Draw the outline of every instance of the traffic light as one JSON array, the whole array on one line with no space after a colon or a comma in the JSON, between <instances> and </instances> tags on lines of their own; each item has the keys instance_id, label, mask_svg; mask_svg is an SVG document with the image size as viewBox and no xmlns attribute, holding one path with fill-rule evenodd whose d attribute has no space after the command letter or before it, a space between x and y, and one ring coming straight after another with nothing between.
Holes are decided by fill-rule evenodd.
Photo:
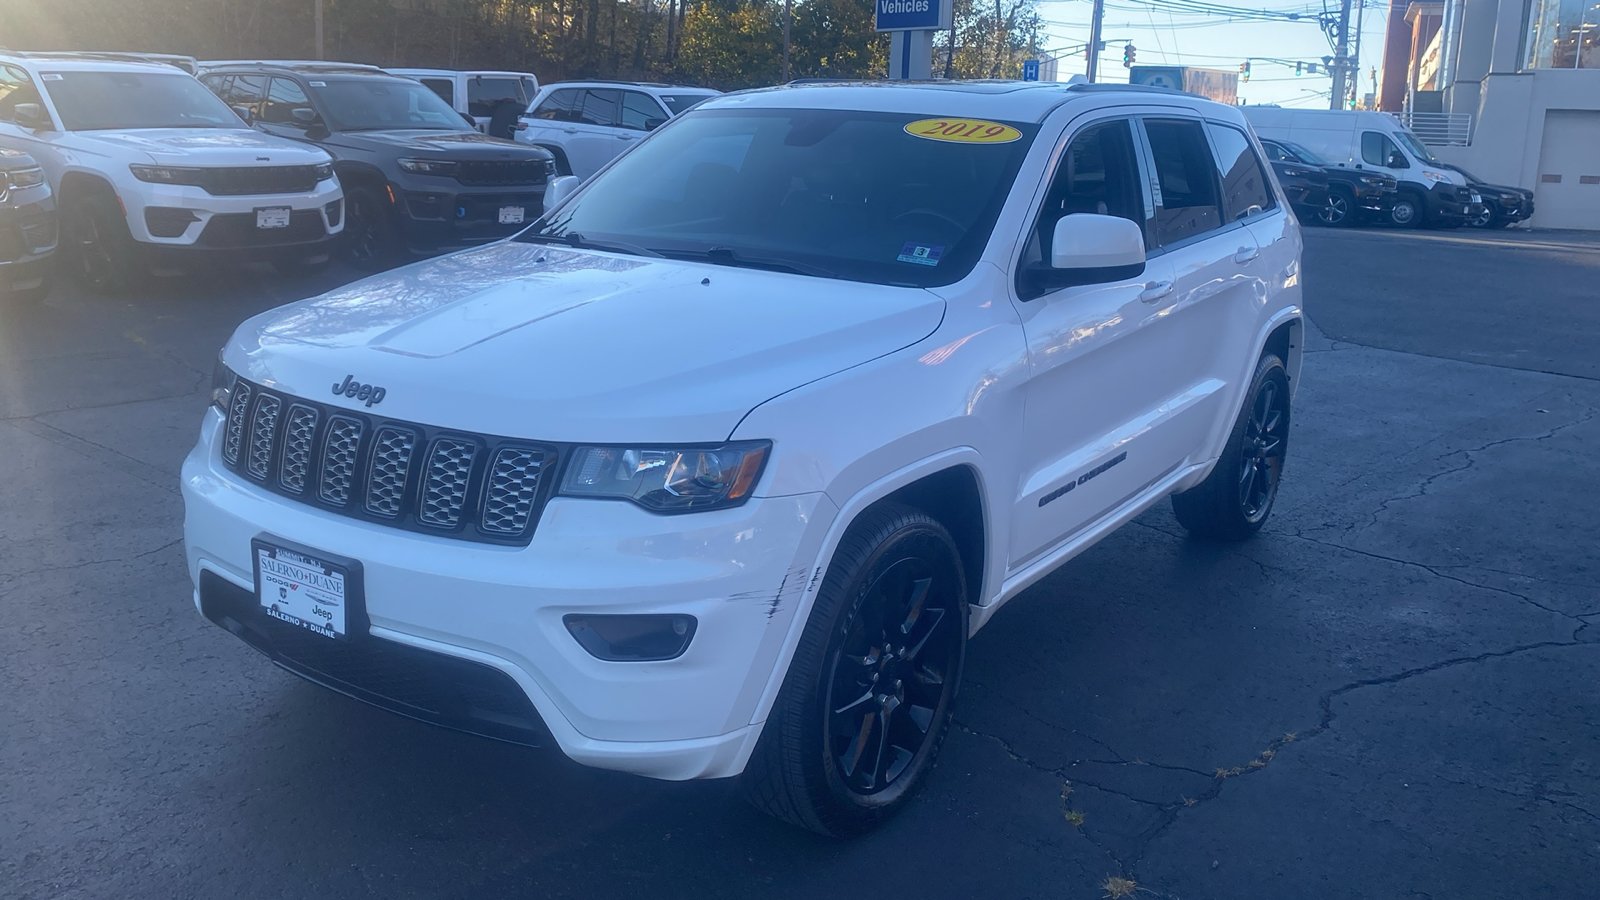
<instances>
[{"instance_id":1,"label":"traffic light","mask_svg":"<svg viewBox=\"0 0 1600 900\"><path fill-rule=\"evenodd\" d=\"M1124 49L1123 62L1124 66L1130 68L1135 61L1136 57L1136 47L1131 43L1126 43Z\"/></svg>"},{"instance_id":2,"label":"traffic light","mask_svg":"<svg viewBox=\"0 0 1600 900\"><path fill-rule=\"evenodd\" d=\"M1239 64L1239 80L1242 82L1248 82L1250 77L1251 64L1248 60Z\"/></svg>"},{"instance_id":3,"label":"traffic light","mask_svg":"<svg viewBox=\"0 0 1600 900\"><path fill-rule=\"evenodd\" d=\"M1303 62L1296 62L1295 71L1295 75L1299 77L1302 73L1303 67Z\"/></svg>"}]
</instances>

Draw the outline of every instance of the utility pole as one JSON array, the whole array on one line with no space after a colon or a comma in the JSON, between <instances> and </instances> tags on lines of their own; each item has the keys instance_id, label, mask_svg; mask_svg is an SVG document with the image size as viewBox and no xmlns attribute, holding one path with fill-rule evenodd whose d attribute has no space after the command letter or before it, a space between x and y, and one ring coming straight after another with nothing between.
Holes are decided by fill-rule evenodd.
<instances>
[{"instance_id":1,"label":"utility pole","mask_svg":"<svg viewBox=\"0 0 1600 900\"><path fill-rule=\"evenodd\" d=\"M1097 69L1101 39L1104 5L1103 0L1094 0L1087 53L1087 67L1086 76L1088 81L1092 83L1097 80ZM1350 0L1344 0L1348 4Z\"/></svg>"},{"instance_id":2,"label":"utility pole","mask_svg":"<svg viewBox=\"0 0 1600 900\"><path fill-rule=\"evenodd\" d=\"M1349 56L1349 36L1352 0L1342 0L1333 67L1332 88L1330 95L1330 109L1337 110L1345 108L1345 100L1348 90L1348 80L1351 66Z\"/></svg>"},{"instance_id":3,"label":"utility pole","mask_svg":"<svg viewBox=\"0 0 1600 900\"><path fill-rule=\"evenodd\" d=\"M785 0L784 5L783 40L782 75L782 80L785 84L790 81L790 50L792 7L792 0Z\"/></svg>"},{"instance_id":4,"label":"utility pole","mask_svg":"<svg viewBox=\"0 0 1600 900\"><path fill-rule=\"evenodd\" d=\"M321 60L325 59L324 50L324 41L323 16L324 0L315 0L315 43L316 59Z\"/></svg>"},{"instance_id":5,"label":"utility pole","mask_svg":"<svg viewBox=\"0 0 1600 900\"><path fill-rule=\"evenodd\" d=\"M1361 2L1357 7L1353 58L1350 67L1352 84L1351 88L1354 99L1360 101L1359 88L1359 72L1361 57L1362 31L1362 19L1365 3ZM1376 93L1376 84L1374 80L1374 93Z\"/></svg>"}]
</instances>

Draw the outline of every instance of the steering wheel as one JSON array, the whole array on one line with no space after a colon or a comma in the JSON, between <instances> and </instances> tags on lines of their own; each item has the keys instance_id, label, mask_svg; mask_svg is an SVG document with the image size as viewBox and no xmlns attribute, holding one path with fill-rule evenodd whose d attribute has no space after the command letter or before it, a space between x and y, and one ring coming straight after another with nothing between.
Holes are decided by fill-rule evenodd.
<instances>
[{"instance_id":1,"label":"steering wheel","mask_svg":"<svg viewBox=\"0 0 1600 900\"><path fill-rule=\"evenodd\" d=\"M942 211L929 208L916 208L895 216L893 221L897 223L909 218L921 217L938 221L954 228L959 233L965 234L967 226Z\"/></svg>"}]
</instances>

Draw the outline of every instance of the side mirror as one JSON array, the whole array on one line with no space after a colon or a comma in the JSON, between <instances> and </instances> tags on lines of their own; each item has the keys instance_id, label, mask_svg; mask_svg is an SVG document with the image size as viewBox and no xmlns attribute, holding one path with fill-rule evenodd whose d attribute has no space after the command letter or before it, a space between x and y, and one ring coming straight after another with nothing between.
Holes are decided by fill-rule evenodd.
<instances>
[{"instance_id":1,"label":"side mirror","mask_svg":"<svg viewBox=\"0 0 1600 900\"><path fill-rule=\"evenodd\" d=\"M663 118L650 118L645 120L644 127L646 131L653 131L665 124L667 120Z\"/></svg>"},{"instance_id":2,"label":"side mirror","mask_svg":"<svg viewBox=\"0 0 1600 900\"><path fill-rule=\"evenodd\" d=\"M249 108L241 105L234 105L231 108L246 125L253 125L253 115Z\"/></svg>"},{"instance_id":3,"label":"side mirror","mask_svg":"<svg viewBox=\"0 0 1600 900\"><path fill-rule=\"evenodd\" d=\"M571 175L553 177L548 183L544 197L544 211L552 210L577 191L582 183L580 179Z\"/></svg>"},{"instance_id":4,"label":"side mirror","mask_svg":"<svg viewBox=\"0 0 1600 900\"><path fill-rule=\"evenodd\" d=\"M1048 266L1029 267L1024 273L1031 290L1041 293L1049 289L1111 282L1135 278L1144 272L1146 265L1143 229L1136 223L1122 217L1094 214L1069 214L1056 223L1051 243Z\"/></svg>"},{"instance_id":5,"label":"side mirror","mask_svg":"<svg viewBox=\"0 0 1600 900\"><path fill-rule=\"evenodd\" d=\"M41 105L34 103L19 103L13 109L13 120L20 127L33 131L45 130L49 128L50 122Z\"/></svg>"},{"instance_id":6,"label":"side mirror","mask_svg":"<svg viewBox=\"0 0 1600 900\"><path fill-rule=\"evenodd\" d=\"M292 109L290 114L293 122L303 126L309 127L315 124L319 118L315 110L308 107L297 107Z\"/></svg>"},{"instance_id":7,"label":"side mirror","mask_svg":"<svg viewBox=\"0 0 1600 900\"><path fill-rule=\"evenodd\" d=\"M1389 156L1387 163L1387 167L1394 169L1404 169L1409 168L1409 164L1405 156L1399 151L1393 151Z\"/></svg>"}]
</instances>

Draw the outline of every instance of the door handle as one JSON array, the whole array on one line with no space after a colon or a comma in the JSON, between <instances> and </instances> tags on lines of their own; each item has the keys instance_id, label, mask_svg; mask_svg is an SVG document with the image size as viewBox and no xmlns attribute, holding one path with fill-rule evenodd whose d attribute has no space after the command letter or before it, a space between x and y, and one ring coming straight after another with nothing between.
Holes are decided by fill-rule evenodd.
<instances>
[{"instance_id":1,"label":"door handle","mask_svg":"<svg viewBox=\"0 0 1600 900\"><path fill-rule=\"evenodd\" d=\"M624 142L631 142L637 139L635 136L629 135L618 135L618 139Z\"/></svg>"},{"instance_id":2,"label":"door handle","mask_svg":"<svg viewBox=\"0 0 1600 900\"><path fill-rule=\"evenodd\" d=\"M1255 259L1259 256L1259 248L1255 246L1240 247L1233 257L1236 264L1245 264Z\"/></svg>"},{"instance_id":3,"label":"door handle","mask_svg":"<svg viewBox=\"0 0 1600 900\"><path fill-rule=\"evenodd\" d=\"M1146 303L1155 303L1170 295L1173 291L1174 285L1172 281L1161 281L1146 284L1146 289L1137 296L1140 301Z\"/></svg>"},{"instance_id":4,"label":"door handle","mask_svg":"<svg viewBox=\"0 0 1600 900\"><path fill-rule=\"evenodd\" d=\"M568 134L576 134L578 130L576 128L572 128L563 128L563 131Z\"/></svg>"}]
</instances>

